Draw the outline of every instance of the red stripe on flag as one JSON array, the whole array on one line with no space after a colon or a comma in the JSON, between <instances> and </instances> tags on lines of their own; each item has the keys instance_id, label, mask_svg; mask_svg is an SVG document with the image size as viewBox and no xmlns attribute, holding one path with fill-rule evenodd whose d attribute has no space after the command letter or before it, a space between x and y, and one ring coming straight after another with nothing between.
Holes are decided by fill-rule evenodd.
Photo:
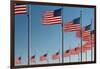
<instances>
[{"instance_id":1,"label":"red stripe on flag","mask_svg":"<svg viewBox=\"0 0 100 69\"><path fill-rule=\"evenodd\" d=\"M26 14L28 12L26 11L19 11L15 12L15 14Z\"/></svg>"}]
</instances>

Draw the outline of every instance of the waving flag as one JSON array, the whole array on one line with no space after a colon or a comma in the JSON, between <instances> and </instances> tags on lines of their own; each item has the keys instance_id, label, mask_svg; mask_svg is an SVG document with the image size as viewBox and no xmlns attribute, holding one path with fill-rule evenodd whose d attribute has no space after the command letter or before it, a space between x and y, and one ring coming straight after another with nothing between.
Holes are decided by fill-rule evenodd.
<instances>
[{"instance_id":1,"label":"waving flag","mask_svg":"<svg viewBox=\"0 0 100 69\"><path fill-rule=\"evenodd\" d=\"M92 29L91 34L95 34L95 30L93 30Z\"/></svg>"},{"instance_id":2,"label":"waving flag","mask_svg":"<svg viewBox=\"0 0 100 69\"><path fill-rule=\"evenodd\" d=\"M94 42L94 35L90 35L92 36L88 36L81 39L84 41L89 41L92 42L90 41Z\"/></svg>"},{"instance_id":3,"label":"waving flag","mask_svg":"<svg viewBox=\"0 0 100 69\"><path fill-rule=\"evenodd\" d=\"M92 30L91 33L91 43L94 44L95 44L95 30Z\"/></svg>"},{"instance_id":4,"label":"waving flag","mask_svg":"<svg viewBox=\"0 0 100 69\"><path fill-rule=\"evenodd\" d=\"M86 26L81 30L83 31L77 31L76 32L76 36L80 38L81 38L81 32L82 32L82 38L87 37L85 36L90 36L90 32L91 24L90 24Z\"/></svg>"},{"instance_id":5,"label":"waving flag","mask_svg":"<svg viewBox=\"0 0 100 69\"><path fill-rule=\"evenodd\" d=\"M57 53L56 53L52 55L52 59L55 60L60 58L60 55L58 51Z\"/></svg>"},{"instance_id":6,"label":"waving flag","mask_svg":"<svg viewBox=\"0 0 100 69\"><path fill-rule=\"evenodd\" d=\"M71 55L76 55L80 53L81 51L81 47L77 47L71 50Z\"/></svg>"},{"instance_id":7,"label":"waving flag","mask_svg":"<svg viewBox=\"0 0 100 69\"><path fill-rule=\"evenodd\" d=\"M80 30L80 17L77 18L71 21L66 24L64 24L64 31L67 32L77 31Z\"/></svg>"},{"instance_id":8,"label":"waving flag","mask_svg":"<svg viewBox=\"0 0 100 69\"><path fill-rule=\"evenodd\" d=\"M84 41L87 41L93 44L94 44L95 37L94 34L95 31L93 29L90 33L91 35L83 38Z\"/></svg>"},{"instance_id":9,"label":"waving flag","mask_svg":"<svg viewBox=\"0 0 100 69\"><path fill-rule=\"evenodd\" d=\"M88 52L86 51L91 50L91 43L87 43L89 42L85 43L82 47L82 52Z\"/></svg>"},{"instance_id":10,"label":"waving flag","mask_svg":"<svg viewBox=\"0 0 100 69\"><path fill-rule=\"evenodd\" d=\"M26 14L27 12L27 5L17 4L15 4L14 9L14 13L17 14Z\"/></svg>"},{"instance_id":11,"label":"waving flag","mask_svg":"<svg viewBox=\"0 0 100 69\"><path fill-rule=\"evenodd\" d=\"M47 54L43 54L45 55L40 56L40 61L44 61L47 60Z\"/></svg>"},{"instance_id":12,"label":"waving flag","mask_svg":"<svg viewBox=\"0 0 100 69\"><path fill-rule=\"evenodd\" d=\"M16 58L16 64L21 64L21 57L17 57L19 58Z\"/></svg>"},{"instance_id":13,"label":"waving flag","mask_svg":"<svg viewBox=\"0 0 100 69\"><path fill-rule=\"evenodd\" d=\"M32 56L31 58L31 62L35 62L35 56Z\"/></svg>"},{"instance_id":14,"label":"waving flag","mask_svg":"<svg viewBox=\"0 0 100 69\"><path fill-rule=\"evenodd\" d=\"M77 31L76 34L77 37L80 38L81 38L81 32L82 32L82 38L87 37L85 36L90 36L90 31L86 31L82 30L83 31Z\"/></svg>"},{"instance_id":15,"label":"waving flag","mask_svg":"<svg viewBox=\"0 0 100 69\"><path fill-rule=\"evenodd\" d=\"M90 31L91 27L91 24L90 24L86 26L84 31L82 33L83 38L85 36L90 36L91 34L90 33L91 29Z\"/></svg>"},{"instance_id":16,"label":"waving flag","mask_svg":"<svg viewBox=\"0 0 100 69\"><path fill-rule=\"evenodd\" d=\"M64 53L64 57L67 57L71 55L70 50L66 50Z\"/></svg>"},{"instance_id":17,"label":"waving flag","mask_svg":"<svg viewBox=\"0 0 100 69\"><path fill-rule=\"evenodd\" d=\"M56 9L58 10L50 11L46 11L43 15L42 24L47 25L57 24L61 24L62 23L61 10L62 9Z\"/></svg>"}]
</instances>

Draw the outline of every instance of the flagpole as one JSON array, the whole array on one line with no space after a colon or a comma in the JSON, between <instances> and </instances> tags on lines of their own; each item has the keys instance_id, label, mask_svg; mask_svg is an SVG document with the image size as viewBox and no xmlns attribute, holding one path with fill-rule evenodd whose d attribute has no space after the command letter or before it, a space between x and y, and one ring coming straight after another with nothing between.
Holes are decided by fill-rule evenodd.
<instances>
[{"instance_id":1,"label":"flagpole","mask_svg":"<svg viewBox=\"0 0 100 69\"><path fill-rule=\"evenodd\" d=\"M35 59L35 65L36 63L36 49L35 51L35 55L34 53Z\"/></svg>"},{"instance_id":2,"label":"flagpole","mask_svg":"<svg viewBox=\"0 0 100 69\"><path fill-rule=\"evenodd\" d=\"M35 56L35 60L34 62L36 65L36 55L33 56Z\"/></svg>"},{"instance_id":3,"label":"flagpole","mask_svg":"<svg viewBox=\"0 0 100 69\"><path fill-rule=\"evenodd\" d=\"M87 50L85 53L86 61L87 63Z\"/></svg>"},{"instance_id":4,"label":"flagpole","mask_svg":"<svg viewBox=\"0 0 100 69\"><path fill-rule=\"evenodd\" d=\"M71 62L71 55L69 55L69 62ZM69 51L70 53L71 46L70 44L69 47Z\"/></svg>"},{"instance_id":5,"label":"flagpole","mask_svg":"<svg viewBox=\"0 0 100 69\"><path fill-rule=\"evenodd\" d=\"M28 8L28 16L27 14L28 18L28 66L29 64L29 60L30 62L29 57L29 22L30 24L29 19L29 5Z\"/></svg>"},{"instance_id":6,"label":"flagpole","mask_svg":"<svg viewBox=\"0 0 100 69\"><path fill-rule=\"evenodd\" d=\"M79 53L78 55L78 63L79 61ZM80 45L79 43L78 46Z\"/></svg>"},{"instance_id":7,"label":"flagpole","mask_svg":"<svg viewBox=\"0 0 100 69\"><path fill-rule=\"evenodd\" d=\"M79 61L79 53L78 55L78 63Z\"/></svg>"},{"instance_id":8,"label":"flagpole","mask_svg":"<svg viewBox=\"0 0 100 69\"><path fill-rule=\"evenodd\" d=\"M82 10L81 8L80 15L80 24L81 28L80 32L81 38L81 63L82 61Z\"/></svg>"},{"instance_id":9,"label":"flagpole","mask_svg":"<svg viewBox=\"0 0 100 69\"><path fill-rule=\"evenodd\" d=\"M86 63L87 61L87 50L86 52Z\"/></svg>"},{"instance_id":10,"label":"flagpole","mask_svg":"<svg viewBox=\"0 0 100 69\"><path fill-rule=\"evenodd\" d=\"M31 36L31 32L30 34L31 30L31 15L30 17L31 13L30 15L31 10L31 6L28 5L28 15L27 13L28 21L28 65L30 65L30 53L31 49L30 51L31 41L31 37L30 39Z\"/></svg>"},{"instance_id":11,"label":"flagpole","mask_svg":"<svg viewBox=\"0 0 100 69\"><path fill-rule=\"evenodd\" d=\"M62 25L61 23L62 30L62 63L64 63L64 54L63 56L64 50L63 51L64 47L63 43L64 45L63 36L64 35L63 28L63 5L62 7L61 13L62 17Z\"/></svg>"},{"instance_id":12,"label":"flagpole","mask_svg":"<svg viewBox=\"0 0 100 69\"><path fill-rule=\"evenodd\" d=\"M93 54L92 50L93 52L92 47L92 40L93 38L91 33L92 29L92 20L91 18L91 23L90 32L90 36L91 48L91 62L92 60L92 56L93 58L92 52Z\"/></svg>"},{"instance_id":13,"label":"flagpole","mask_svg":"<svg viewBox=\"0 0 100 69\"><path fill-rule=\"evenodd\" d=\"M49 64L48 55L47 53L47 58L46 59L48 64Z\"/></svg>"},{"instance_id":14,"label":"flagpole","mask_svg":"<svg viewBox=\"0 0 100 69\"><path fill-rule=\"evenodd\" d=\"M60 48L59 51L59 55L58 53L59 57L59 64L60 62Z\"/></svg>"}]
</instances>

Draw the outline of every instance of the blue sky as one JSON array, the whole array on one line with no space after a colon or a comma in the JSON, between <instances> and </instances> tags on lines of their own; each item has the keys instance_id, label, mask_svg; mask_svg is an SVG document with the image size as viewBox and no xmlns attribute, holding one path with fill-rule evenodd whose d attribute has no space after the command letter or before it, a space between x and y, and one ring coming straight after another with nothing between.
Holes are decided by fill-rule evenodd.
<instances>
[{"instance_id":1,"label":"blue sky","mask_svg":"<svg viewBox=\"0 0 100 69\"><path fill-rule=\"evenodd\" d=\"M52 6L36 5L29 5L31 9L32 10L28 12L31 14L31 19L30 30L31 28L30 36L31 40L30 38L31 43L30 50L31 54L30 56L36 55L36 64L43 64L48 63L47 61L41 62L40 63L39 58L40 56L46 54L44 53L48 53L48 58L47 56L49 63L59 63L59 60L52 60L51 58L52 54L53 54L59 51L60 48L60 54L62 54L62 29L60 24L52 25L48 25L46 26L42 24L41 19L42 21L43 12L50 10L55 10L63 7L59 6ZM15 15L15 57L17 57L21 56L22 58L22 64L20 65L27 65L28 61L28 48L27 50L28 46L28 21L27 14L21 14L19 15ZM63 9L63 15L62 13L63 18L63 22L64 24L80 16L80 12L82 9L82 27L83 27L91 23L91 18L92 20L92 29L94 29L94 25L93 21L94 17L94 9L92 8L86 8L70 7L64 6ZM75 32L64 32L64 50L66 50L77 47L77 46L81 46L80 45L81 40L78 38L76 38ZM76 60L76 62L80 61L80 53L78 57L78 55L71 56L71 62L75 62ZM91 51L88 51L87 54L87 60L90 61ZM64 58L64 62L69 62L69 57L65 57L67 58ZM85 54L87 53L83 53L83 61L86 60L86 56ZM62 59L62 58L60 55L60 64ZM79 57L79 61L78 59Z\"/></svg>"}]
</instances>

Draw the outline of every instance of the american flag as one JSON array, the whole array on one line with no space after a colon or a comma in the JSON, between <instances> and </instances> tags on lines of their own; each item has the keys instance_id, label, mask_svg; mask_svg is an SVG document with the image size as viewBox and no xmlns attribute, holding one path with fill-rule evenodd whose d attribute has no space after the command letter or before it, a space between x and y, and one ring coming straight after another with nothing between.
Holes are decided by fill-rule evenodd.
<instances>
[{"instance_id":1,"label":"american flag","mask_svg":"<svg viewBox=\"0 0 100 69\"><path fill-rule=\"evenodd\" d=\"M92 29L91 34L95 34L95 30L93 30Z\"/></svg>"},{"instance_id":2,"label":"american flag","mask_svg":"<svg viewBox=\"0 0 100 69\"><path fill-rule=\"evenodd\" d=\"M27 5L17 4L15 4L14 9L14 14L26 14L27 12Z\"/></svg>"},{"instance_id":3,"label":"american flag","mask_svg":"<svg viewBox=\"0 0 100 69\"><path fill-rule=\"evenodd\" d=\"M95 37L96 39L95 34L95 30L92 30L91 33L91 43L94 44L95 44Z\"/></svg>"},{"instance_id":4,"label":"american flag","mask_svg":"<svg viewBox=\"0 0 100 69\"><path fill-rule=\"evenodd\" d=\"M16 64L21 64L21 57L16 58L16 62L15 60Z\"/></svg>"},{"instance_id":5,"label":"american flag","mask_svg":"<svg viewBox=\"0 0 100 69\"><path fill-rule=\"evenodd\" d=\"M82 47L82 52L88 52L86 51L91 50L91 43L87 43L89 42L85 43Z\"/></svg>"},{"instance_id":6,"label":"american flag","mask_svg":"<svg viewBox=\"0 0 100 69\"><path fill-rule=\"evenodd\" d=\"M47 11L43 13L43 15L42 24L47 25L57 24L61 24L62 22L61 9L56 9L58 10L51 11Z\"/></svg>"},{"instance_id":7,"label":"american flag","mask_svg":"<svg viewBox=\"0 0 100 69\"><path fill-rule=\"evenodd\" d=\"M64 57L67 57L71 55L70 50L66 50L64 53Z\"/></svg>"},{"instance_id":8,"label":"american flag","mask_svg":"<svg viewBox=\"0 0 100 69\"><path fill-rule=\"evenodd\" d=\"M56 52L56 53L52 55L52 59L55 60L60 58L60 56L59 52Z\"/></svg>"},{"instance_id":9,"label":"american flag","mask_svg":"<svg viewBox=\"0 0 100 69\"><path fill-rule=\"evenodd\" d=\"M81 47L77 47L71 50L71 55L76 55L80 53L81 51Z\"/></svg>"},{"instance_id":10,"label":"american flag","mask_svg":"<svg viewBox=\"0 0 100 69\"><path fill-rule=\"evenodd\" d=\"M81 31L76 31L76 35L77 37L81 38L81 34L82 34L82 38L92 35L90 33L91 24L88 25L81 29ZM82 32L82 33L81 33Z\"/></svg>"},{"instance_id":11,"label":"american flag","mask_svg":"<svg viewBox=\"0 0 100 69\"><path fill-rule=\"evenodd\" d=\"M88 36L81 39L84 41L94 41L94 35L90 35L92 36Z\"/></svg>"},{"instance_id":12,"label":"american flag","mask_svg":"<svg viewBox=\"0 0 100 69\"><path fill-rule=\"evenodd\" d=\"M45 54L41 56L40 57L40 61L43 61L47 60L47 55L49 54Z\"/></svg>"},{"instance_id":13,"label":"american flag","mask_svg":"<svg viewBox=\"0 0 100 69\"><path fill-rule=\"evenodd\" d=\"M77 18L71 21L66 24L64 24L64 31L67 32L76 31L80 30L80 17Z\"/></svg>"},{"instance_id":14,"label":"american flag","mask_svg":"<svg viewBox=\"0 0 100 69\"><path fill-rule=\"evenodd\" d=\"M85 36L90 36L90 31L85 31L84 30L80 31L76 31L76 36L79 38L81 38L81 32L82 32L82 38L87 37Z\"/></svg>"},{"instance_id":15,"label":"american flag","mask_svg":"<svg viewBox=\"0 0 100 69\"><path fill-rule=\"evenodd\" d=\"M31 62L35 62L35 56L32 56L31 58Z\"/></svg>"},{"instance_id":16,"label":"american flag","mask_svg":"<svg viewBox=\"0 0 100 69\"><path fill-rule=\"evenodd\" d=\"M86 28L84 28L85 30L86 31L91 29L91 24L88 25L84 27Z\"/></svg>"},{"instance_id":17,"label":"american flag","mask_svg":"<svg viewBox=\"0 0 100 69\"><path fill-rule=\"evenodd\" d=\"M94 34L94 30L93 30L89 33L91 33L91 35L83 38L83 41L86 41L91 43L94 44L95 36Z\"/></svg>"}]
</instances>

